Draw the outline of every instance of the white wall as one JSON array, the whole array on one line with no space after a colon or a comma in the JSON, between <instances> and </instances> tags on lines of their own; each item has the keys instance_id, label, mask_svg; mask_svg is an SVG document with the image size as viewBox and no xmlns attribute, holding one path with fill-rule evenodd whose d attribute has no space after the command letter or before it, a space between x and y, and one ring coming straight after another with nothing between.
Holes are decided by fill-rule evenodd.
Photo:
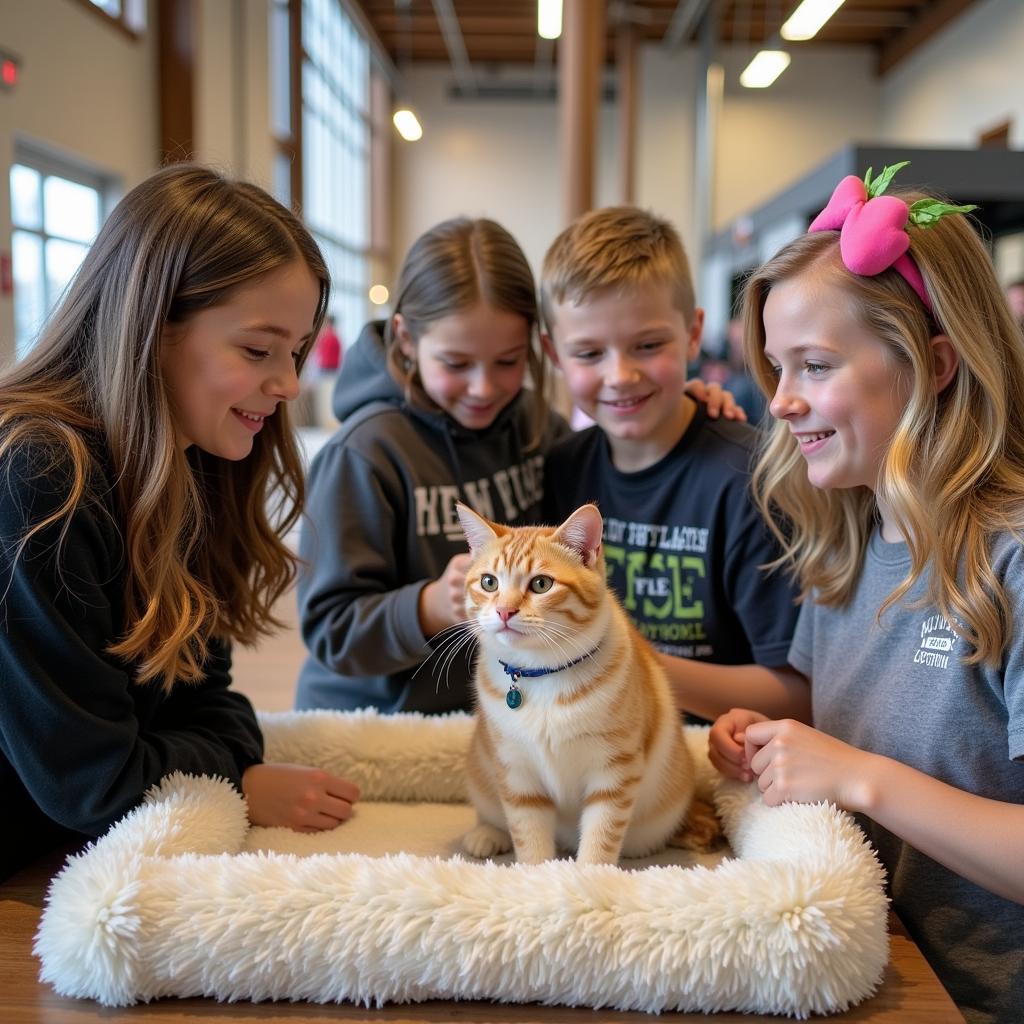
<instances>
[{"instance_id":1,"label":"white wall","mask_svg":"<svg viewBox=\"0 0 1024 1024\"><path fill-rule=\"evenodd\" d=\"M393 245L396 272L403 256L417 236L439 221L455 215L489 216L506 226L518 240L536 272L548 246L563 225L561 159L556 101L452 100L446 95L453 76L446 64L408 71L406 100L414 106L424 127L424 137L417 143L395 142L394 156L395 187ZM648 47L641 52L634 201L672 220L692 246L693 119L694 64L692 53ZM600 110L595 195L597 206L621 201L617 148L616 106L605 103ZM525 81L530 71L507 72L511 80Z\"/></svg>"},{"instance_id":2,"label":"white wall","mask_svg":"<svg viewBox=\"0 0 1024 1024\"><path fill-rule=\"evenodd\" d=\"M948 25L941 33L900 63L884 78L881 90L880 128L886 141L928 146L975 146L981 132L1011 118L1010 144L1013 149L1024 148L1024 4L1019 0L981 0Z\"/></svg>"},{"instance_id":3,"label":"white wall","mask_svg":"<svg viewBox=\"0 0 1024 1024\"><path fill-rule=\"evenodd\" d=\"M446 93L454 78L447 65L414 68L405 74L407 89L402 99L415 109L425 132L421 140L410 144L396 137L393 168L395 188L393 235L395 274L410 245L420 234L442 220L459 215L494 218L517 238L534 269L538 270L547 246L562 225L557 104L544 100L507 100L450 99ZM600 131L603 167L613 116L612 110L602 109ZM612 200L600 185L601 203ZM509 77L524 81L527 72Z\"/></svg>"},{"instance_id":4,"label":"white wall","mask_svg":"<svg viewBox=\"0 0 1024 1024\"><path fill-rule=\"evenodd\" d=\"M395 250L398 261L418 234L440 220L459 213L491 216L514 232L535 269L562 224L557 103L451 100L445 94L453 77L446 65L410 71L408 99L419 112L425 131L421 142L396 144ZM726 73L725 95L719 126L713 223L716 230L765 200L848 141L873 141L878 133L879 84L873 73L874 55L866 49L827 50L801 47L791 66L769 91L742 90L737 80L750 52L728 50L721 56ZM693 198L695 133L696 56L693 50L668 51L659 46L642 47L636 159L636 202L674 221L689 249L695 250ZM596 201L600 205L619 201L615 104L605 104L601 110Z\"/></svg>"},{"instance_id":5,"label":"white wall","mask_svg":"<svg viewBox=\"0 0 1024 1024\"><path fill-rule=\"evenodd\" d=\"M668 51L659 46L642 47L640 58L640 85L637 108L636 202L669 219L678 229L689 252L694 252L697 239L693 202L693 190L695 182L695 97L697 85L697 60L692 49Z\"/></svg>"},{"instance_id":6,"label":"white wall","mask_svg":"<svg viewBox=\"0 0 1024 1024\"><path fill-rule=\"evenodd\" d=\"M898 65L885 79L882 88L881 123L885 140L935 146L975 146L981 133L1007 120L1011 121L1010 144L1013 149L1024 149L1024 4L1018 0L982 0L949 25L948 29ZM1024 276L1024 234L998 239L994 254L997 273L1004 284Z\"/></svg>"},{"instance_id":7,"label":"white wall","mask_svg":"<svg viewBox=\"0 0 1024 1024\"><path fill-rule=\"evenodd\" d=\"M18 88L0 94L0 239L0 251L10 253L11 229L8 169L13 162L16 139L40 144L81 164L118 178L124 188L130 188L154 169L158 142L156 57L153 32L136 41L79 4L59 0L0 0L0 45L20 60ZM14 317L12 296L0 295L0 364L13 356ZM156 15L150 2L150 23Z\"/></svg>"},{"instance_id":8,"label":"white wall","mask_svg":"<svg viewBox=\"0 0 1024 1024\"><path fill-rule=\"evenodd\" d=\"M752 55L752 48L728 48L719 56L725 70L725 94L722 110L717 156L714 220L716 231L728 226L737 215L753 210L850 142L876 142L879 131L880 84L874 73L876 58L869 48L825 48L808 45L792 45L792 63L769 89L748 89L739 85L739 75Z\"/></svg>"}]
</instances>

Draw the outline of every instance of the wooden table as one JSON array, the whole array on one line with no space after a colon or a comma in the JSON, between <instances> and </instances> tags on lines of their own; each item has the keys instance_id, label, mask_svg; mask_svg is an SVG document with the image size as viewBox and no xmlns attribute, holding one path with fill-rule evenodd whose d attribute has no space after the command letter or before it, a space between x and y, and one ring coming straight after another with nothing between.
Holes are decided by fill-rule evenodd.
<instances>
[{"instance_id":1,"label":"wooden table","mask_svg":"<svg viewBox=\"0 0 1024 1024\"><path fill-rule=\"evenodd\" d=\"M542 1024L600 1024L607 1022L652 1022L660 1020L698 1020L724 1024L766 1020L753 1014L725 1013L715 1015L666 1013L658 1017L641 1013L530 1005L438 1001L388 1006L381 1010L368 1010L348 1004L278 1003L221 1003L207 999L167 999L120 1009L105 1008L95 1002L62 998L38 979L40 963L31 952L49 879L60 867L63 856L51 856L34 864L0 885L0 1020L5 1024L85 1024L89 1022L120 1022L155 1019L165 1022L213 1021L266 1024L271 1021L318 1022L333 1020L379 1022L425 1022L468 1021L496 1024L515 1021ZM826 1018L848 1024L863 1022L878 1024L962 1024L964 1020L895 916L891 918L891 960L877 995L844 1014Z\"/></svg>"}]
</instances>

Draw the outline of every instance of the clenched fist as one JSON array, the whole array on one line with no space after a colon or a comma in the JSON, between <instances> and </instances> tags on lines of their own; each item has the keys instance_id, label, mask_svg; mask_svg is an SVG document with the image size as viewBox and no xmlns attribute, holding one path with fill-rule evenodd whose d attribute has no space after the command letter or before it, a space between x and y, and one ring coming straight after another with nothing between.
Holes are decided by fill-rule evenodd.
<instances>
[{"instance_id":1,"label":"clenched fist","mask_svg":"<svg viewBox=\"0 0 1024 1024\"><path fill-rule=\"evenodd\" d=\"M424 587L420 594L418 609L420 624L425 636L429 638L449 627L466 620L465 603L465 590L466 574L472 559L470 553L462 553L452 557L442 575Z\"/></svg>"}]
</instances>

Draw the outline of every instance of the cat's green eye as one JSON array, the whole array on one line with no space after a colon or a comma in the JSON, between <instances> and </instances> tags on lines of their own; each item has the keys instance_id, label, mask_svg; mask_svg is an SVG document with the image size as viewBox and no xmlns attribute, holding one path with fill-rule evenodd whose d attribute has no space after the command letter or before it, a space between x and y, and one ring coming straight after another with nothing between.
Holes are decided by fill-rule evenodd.
<instances>
[{"instance_id":1,"label":"cat's green eye","mask_svg":"<svg viewBox=\"0 0 1024 1024\"><path fill-rule=\"evenodd\" d=\"M552 588L554 580L551 577L543 575L538 575L531 579L529 586L532 593L541 594L548 592Z\"/></svg>"},{"instance_id":2,"label":"cat's green eye","mask_svg":"<svg viewBox=\"0 0 1024 1024\"><path fill-rule=\"evenodd\" d=\"M480 585L483 590L487 592L495 592L498 588L498 580L494 575L488 574L483 574L480 579Z\"/></svg>"}]
</instances>

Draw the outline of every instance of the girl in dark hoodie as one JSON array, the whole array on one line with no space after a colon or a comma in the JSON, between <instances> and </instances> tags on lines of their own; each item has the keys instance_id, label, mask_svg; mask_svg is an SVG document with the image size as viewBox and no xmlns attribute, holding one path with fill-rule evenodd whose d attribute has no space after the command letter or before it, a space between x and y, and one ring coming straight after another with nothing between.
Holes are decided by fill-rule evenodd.
<instances>
[{"instance_id":1,"label":"girl in dark hoodie","mask_svg":"<svg viewBox=\"0 0 1024 1024\"><path fill-rule=\"evenodd\" d=\"M416 240L401 269L391 321L368 324L346 357L334 394L334 410L342 425L312 462L300 553L306 564L298 586L302 635L310 652L300 676L296 704L300 708L376 708L389 712L409 710L440 712L468 707L472 658L460 632L444 643L463 618L463 587L468 555L454 505L462 500L494 520L521 523L540 521L544 451L568 427L546 407L545 363L535 337L537 311L534 280L524 254L509 233L491 220L455 219L438 225ZM433 651L432 663L417 671Z\"/></svg>"}]
</instances>

